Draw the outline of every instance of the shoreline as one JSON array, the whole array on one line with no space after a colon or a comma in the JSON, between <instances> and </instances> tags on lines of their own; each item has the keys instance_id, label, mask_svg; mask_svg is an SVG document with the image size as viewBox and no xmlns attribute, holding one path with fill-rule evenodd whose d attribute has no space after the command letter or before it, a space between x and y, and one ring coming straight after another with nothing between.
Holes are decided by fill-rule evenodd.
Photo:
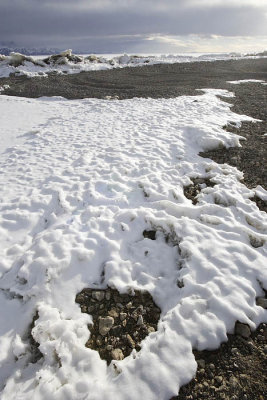
<instances>
[{"instance_id":1,"label":"shoreline","mask_svg":"<svg viewBox=\"0 0 267 400\"><path fill-rule=\"evenodd\" d=\"M267 58L257 59L214 61L184 63L147 65L139 67L128 67L117 69L83 72L75 74L58 74L52 73L46 77L29 77L25 75L0 78L0 86L7 85L11 87L1 93L7 95L34 98L46 96L61 96L68 99L97 98L115 97L121 100L135 97L156 98L170 98L185 95L197 95L196 89L211 88L233 90L236 85L231 84L227 81L250 79L267 80Z\"/></svg>"}]
</instances>

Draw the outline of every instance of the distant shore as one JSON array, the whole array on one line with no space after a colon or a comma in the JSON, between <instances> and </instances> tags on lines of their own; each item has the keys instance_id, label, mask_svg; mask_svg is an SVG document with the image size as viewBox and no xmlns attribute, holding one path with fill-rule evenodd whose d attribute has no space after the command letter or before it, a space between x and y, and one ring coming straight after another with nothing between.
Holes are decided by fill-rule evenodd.
<instances>
[{"instance_id":1,"label":"distant shore","mask_svg":"<svg viewBox=\"0 0 267 400\"><path fill-rule=\"evenodd\" d=\"M116 96L120 99L139 97L166 98L184 95L196 95L195 89L208 88L214 88L233 89L233 86L226 81L249 79L258 79L267 80L267 58L261 59L252 59L217 61L151 65L149 66L118 68L110 70L83 72L76 74L60 75L52 73L47 77L37 77L31 78L24 76L1 78L0 85L7 84L11 87L4 94L26 97L61 96L70 99L76 99L89 97L98 98L112 97Z\"/></svg>"}]
</instances>

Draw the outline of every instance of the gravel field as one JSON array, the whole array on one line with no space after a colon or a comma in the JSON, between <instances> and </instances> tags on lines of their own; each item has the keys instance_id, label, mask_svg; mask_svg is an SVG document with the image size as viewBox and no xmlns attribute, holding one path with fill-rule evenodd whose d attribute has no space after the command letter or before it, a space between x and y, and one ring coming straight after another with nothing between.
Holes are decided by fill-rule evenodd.
<instances>
[{"instance_id":1,"label":"gravel field","mask_svg":"<svg viewBox=\"0 0 267 400\"><path fill-rule=\"evenodd\" d=\"M248 79L267 79L267 59L262 59L232 60L223 61L165 64L138 67L86 72L70 75L64 75L52 74L48 77L40 77L30 78L23 76L4 78L0 79L0 85L5 84L10 85L10 89L5 91L5 94L33 98L43 96L62 96L69 99L76 99L89 97L102 98L106 96L116 96L120 99L139 97L166 98L184 95L195 95L195 89L210 88L233 89L233 85L226 82L228 81Z\"/></svg>"}]
</instances>

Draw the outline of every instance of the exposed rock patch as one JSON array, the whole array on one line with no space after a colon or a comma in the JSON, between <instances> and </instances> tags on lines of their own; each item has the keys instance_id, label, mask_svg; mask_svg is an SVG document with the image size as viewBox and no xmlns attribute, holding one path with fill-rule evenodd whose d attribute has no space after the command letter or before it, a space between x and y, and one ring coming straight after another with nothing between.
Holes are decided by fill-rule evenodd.
<instances>
[{"instance_id":1,"label":"exposed rock patch","mask_svg":"<svg viewBox=\"0 0 267 400\"><path fill-rule=\"evenodd\" d=\"M30 350L31 356L29 360L30 363L37 363L43 356L43 355L39 349L39 344L34 338L32 334L32 329L33 329L35 325L35 321L39 318L38 312L36 312L36 314L34 316L28 331L26 335L27 337L28 342L29 340Z\"/></svg>"},{"instance_id":2,"label":"exposed rock patch","mask_svg":"<svg viewBox=\"0 0 267 400\"><path fill-rule=\"evenodd\" d=\"M198 201L198 196L201 192L201 190L207 187L212 187L216 184L209 179L207 178L198 177L200 178L190 178L193 183L193 184L184 187L184 193L185 197L191 200L194 205L196 205Z\"/></svg>"},{"instance_id":3,"label":"exposed rock patch","mask_svg":"<svg viewBox=\"0 0 267 400\"><path fill-rule=\"evenodd\" d=\"M80 304L81 311L92 315L93 319L93 324L89 328L91 335L85 346L99 352L101 358L105 360L109 363L113 360L121 360L129 355L133 350L138 351L141 349L141 343L147 335L157 330L157 324L160 317L161 310L155 304L152 297L148 292L134 291L133 294L121 294L115 289L108 288L99 290L87 288L81 291L76 297L76 302Z\"/></svg>"}]
</instances>

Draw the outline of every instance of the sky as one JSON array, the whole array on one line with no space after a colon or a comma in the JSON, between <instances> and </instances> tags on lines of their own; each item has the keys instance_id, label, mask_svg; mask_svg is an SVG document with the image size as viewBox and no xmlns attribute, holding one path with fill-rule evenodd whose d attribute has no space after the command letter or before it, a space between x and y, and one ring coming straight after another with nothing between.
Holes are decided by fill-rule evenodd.
<instances>
[{"instance_id":1,"label":"sky","mask_svg":"<svg viewBox=\"0 0 267 400\"><path fill-rule=\"evenodd\" d=\"M267 50L267 0L0 0L0 46L13 44L19 47L55 47L63 50L69 48L78 52L111 53L168 53L191 52L254 52Z\"/></svg>"}]
</instances>

